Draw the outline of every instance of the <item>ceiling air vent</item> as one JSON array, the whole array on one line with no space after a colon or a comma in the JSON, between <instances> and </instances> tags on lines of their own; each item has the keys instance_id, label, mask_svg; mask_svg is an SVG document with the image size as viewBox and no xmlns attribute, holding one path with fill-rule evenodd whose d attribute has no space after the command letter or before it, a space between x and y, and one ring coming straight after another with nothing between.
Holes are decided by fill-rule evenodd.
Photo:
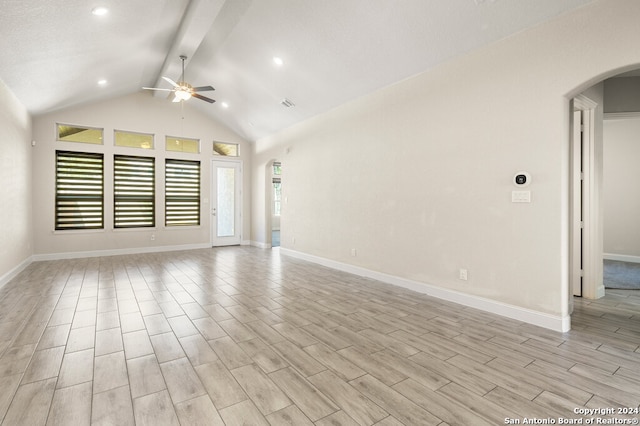
<instances>
[{"instance_id":1,"label":"ceiling air vent","mask_svg":"<svg viewBox=\"0 0 640 426\"><path fill-rule=\"evenodd\" d=\"M285 98L281 101L281 105L282 105L287 108L293 107L296 105L288 99L286 98Z\"/></svg>"}]
</instances>

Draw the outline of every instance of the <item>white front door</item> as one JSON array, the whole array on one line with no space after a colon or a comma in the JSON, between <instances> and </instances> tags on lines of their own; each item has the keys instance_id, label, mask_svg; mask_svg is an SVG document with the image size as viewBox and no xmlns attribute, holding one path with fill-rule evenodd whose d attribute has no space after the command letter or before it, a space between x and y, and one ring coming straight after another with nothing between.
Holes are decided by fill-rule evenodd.
<instances>
[{"instance_id":1,"label":"white front door","mask_svg":"<svg viewBox=\"0 0 640 426\"><path fill-rule=\"evenodd\" d=\"M212 181L211 188L212 192L211 201L211 242L212 246L239 245L241 242L241 163L234 161L220 161L212 160Z\"/></svg>"}]
</instances>

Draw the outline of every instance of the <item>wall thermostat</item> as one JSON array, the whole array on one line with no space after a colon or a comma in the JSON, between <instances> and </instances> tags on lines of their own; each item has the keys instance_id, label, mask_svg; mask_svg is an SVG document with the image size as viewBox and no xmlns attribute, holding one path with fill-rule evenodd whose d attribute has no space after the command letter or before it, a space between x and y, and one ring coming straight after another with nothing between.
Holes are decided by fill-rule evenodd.
<instances>
[{"instance_id":1,"label":"wall thermostat","mask_svg":"<svg viewBox=\"0 0 640 426\"><path fill-rule=\"evenodd\" d=\"M531 182L531 177L529 173L525 172L519 172L514 175L513 181L516 186L521 187L528 186Z\"/></svg>"}]
</instances>

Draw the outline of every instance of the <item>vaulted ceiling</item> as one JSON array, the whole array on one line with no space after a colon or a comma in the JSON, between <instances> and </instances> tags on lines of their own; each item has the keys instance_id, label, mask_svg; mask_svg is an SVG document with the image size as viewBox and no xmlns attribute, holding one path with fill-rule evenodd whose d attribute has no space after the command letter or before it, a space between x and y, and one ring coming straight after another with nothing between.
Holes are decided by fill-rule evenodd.
<instances>
[{"instance_id":1,"label":"vaulted ceiling","mask_svg":"<svg viewBox=\"0 0 640 426\"><path fill-rule=\"evenodd\" d=\"M187 55L185 80L195 86L213 85L216 91L203 93L218 101L212 105L193 98L187 102L227 125L248 140L254 141L346 102L431 68L440 63L548 20L595 0L55 0L3 0L0 15L0 77L32 114L37 115L68 107L138 92L145 86L171 88L162 75L178 81L181 73L180 55ZM100 5L109 11L100 17L91 13ZM296 105L288 108L281 104L284 98ZM281 58L282 65L275 64L273 57ZM155 94L166 98L166 91Z\"/></svg>"}]
</instances>

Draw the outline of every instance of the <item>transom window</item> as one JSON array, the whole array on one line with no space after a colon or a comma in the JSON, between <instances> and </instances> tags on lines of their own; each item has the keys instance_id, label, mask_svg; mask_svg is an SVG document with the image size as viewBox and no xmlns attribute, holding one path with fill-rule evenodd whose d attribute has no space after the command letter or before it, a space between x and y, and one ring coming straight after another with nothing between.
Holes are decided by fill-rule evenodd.
<instances>
[{"instance_id":1,"label":"transom window","mask_svg":"<svg viewBox=\"0 0 640 426\"><path fill-rule=\"evenodd\" d=\"M219 142L214 142L213 147L214 155L226 156L230 156L235 157L239 156L239 148L238 144L225 143Z\"/></svg>"},{"instance_id":2,"label":"transom window","mask_svg":"<svg viewBox=\"0 0 640 426\"><path fill-rule=\"evenodd\" d=\"M180 137L166 136L165 141L165 147L166 151L182 152L191 153L200 153L200 144L198 139L193 139Z\"/></svg>"},{"instance_id":3,"label":"transom window","mask_svg":"<svg viewBox=\"0 0 640 426\"><path fill-rule=\"evenodd\" d=\"M152 134L132 132L123 131L119 130L114 130L114 143L116 146L127 147L139 148L144 149L152 149L154 146L154 135Z\"/></svg>"},{"instance_id":4,"label":"transom window","mask_svg":"<svg viewBox=\"0 0 640 426\"><path fill-rule=\"evenodd\" d=\"M62 141L95 144L103 144L103 129L99 128L95 128L72 125L60 124L56 124L57 140Z\"/></svg>"}]
</instances>

